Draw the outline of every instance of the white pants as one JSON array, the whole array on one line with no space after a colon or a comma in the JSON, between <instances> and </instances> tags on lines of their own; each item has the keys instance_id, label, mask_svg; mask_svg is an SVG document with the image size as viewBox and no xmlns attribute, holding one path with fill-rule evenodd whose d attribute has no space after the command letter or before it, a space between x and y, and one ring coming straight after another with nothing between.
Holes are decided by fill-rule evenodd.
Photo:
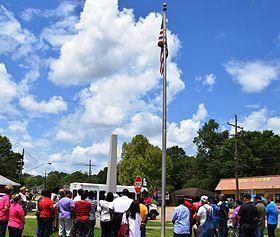
<instances>
[{"instance_id":1,"label":"white pants","mask_svg":"<svg viewBox=\"0 0 280 237\"><path fill-rule=\"evenodd\" d=\"M66 237L69 237L71 235L71 231L73 226L73 221L72 219L64 218L59 218L59 228L58 235L61 236L65 233L64 232L66 233Z\"/></svg>"}]
</instances>

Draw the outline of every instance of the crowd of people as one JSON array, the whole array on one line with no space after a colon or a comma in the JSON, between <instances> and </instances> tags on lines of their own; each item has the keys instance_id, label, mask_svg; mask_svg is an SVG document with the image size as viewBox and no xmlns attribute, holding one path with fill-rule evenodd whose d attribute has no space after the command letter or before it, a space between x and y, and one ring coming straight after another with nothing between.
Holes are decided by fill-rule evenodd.
<instances>
[{"instance_id":1,"label":"crowd of people","mask_svg":"<svg viewBox=\"0 0 280 237\"><path fill-rule=\"evenodd\" d=\"M94 229L96 222L96 212L100 212L100 217L101 237L118 237L122 236L137 237L146 237L146 228L148 209L144 204L145 200L141 197L139 202L129 198L129 191L124 189L121 196L114 197L113 193L109 192L100 199L99 203L95 200L93 191L87 192L81 189L78 190L77 195L74 199L71 190L60 189L57 195L47 190L43 190L37 202L37 210L36 214L37 220L37 226L36 235L39 237L47 237L51 235L56 228L58 231L58 236L75 237L94 237ZM10 186L5 186L5 195L0 201L0 237L5 237L7 228L9 233L9 237L21 237L24 228L27 202L26 198L27 196L25 189L20 189L19 193L13 194L13 188Z\"/></svg>"},{"instance_id":2,"label":"crowd of people","mask_svg":"<svg viewBox=\"0 0 280 237\"><path fill-rule=\"evenodd\" d=\"M41 195L37 201L37 226L36 235L39 237L49 237L54 230L58 230L58 236L75 237L93 237L96 223L96 213L99 212L101 232L101 237L145 237L148 212L147 204L151 203L151 198L144 194L139 201L131 200L129 191L125 188L120 196L109 192L100 199L99 204L95 198L95 193L91 191L78 190L77 195L73 198L73 193L69 190L60 189L57 195L47 190L42 191ZM261 196L257 195L252 199L251 194L245 194L243 200L237 200L235 209L230 211L226 197L223 195L213 198L202 196L199 202L194 202L190 199L180 198L178 200L179 205L174 209L172 220L174 227L174 237L189 237L193 235L196 237L227 237L230 227L236 237L263 237L266 224L269 237L275 237L275 232L278 222L278 207L273 201L271 197L267 197L267 203L264 203ZM5 237L8 228L9 237L21 237L24 228L30 195L23 186L18 193L13 192L13 187L7 185L4 190L5 194L0 201L0 237Z\"/></svg>"},{"instance_id":3,"label":"crowd of people","mask_svg":"<svg viewBox=\"0 0 280 237\"><path fill-rule=\"evenodd\" d=\"M229 232L229 228L231 228L235 237L264 237L265 224L267 220L267 227L268 237L275 237L275 232L278 222L278 206L273 202L272 197L267 197L267 205L264 204L261 196L257 195L252 199L251 194L245 194L242 202L241 200L236 200L236 207L231 214L226 197L223 195L210 199L206 196L202 196L199 202L193 203L191 199L178 198L178 205L174 210L172 220L174 227L174 237L189 237L193 235L196 237L227 237Z\"/></svg>"}]
</instances>

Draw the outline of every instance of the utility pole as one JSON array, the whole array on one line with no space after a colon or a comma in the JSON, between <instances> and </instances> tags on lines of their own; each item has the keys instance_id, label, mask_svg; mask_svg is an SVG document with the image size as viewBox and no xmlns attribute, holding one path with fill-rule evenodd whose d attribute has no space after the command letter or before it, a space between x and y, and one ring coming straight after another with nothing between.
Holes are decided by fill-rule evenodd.
<instances>
[{"instance_id":1,"label":"utility pole","mask_svg":"<svg viewBox=\"0 0 280 237\"><path fill-rule=\"evenodd\" d=\"M94 167L94 166L91 161L92 160L89 160L89 164L86 164L86 167L87 165L89 169L88 172L88 182L90 179L91 174L92 176L92 167Z\"/></svg>"},{"instance_id":2,"label":"utility pole","mask_svg":"<svg viewBox=\"0 0 280 237\"><path fill-rule=\"evenodd\" d=\"M24 156L25 151L23 147L22 155L20 159L20 165L19 178L19 182L21 185L22 177L22 172L23 168Z\"/></svg>"},{"instance_id":3,"label":"utility pole","mask_svg":"<svg viewBox=\"0 0 280 237\"><path fill-rule=\"evenodd\" d=\"M44 189L46 189L46 185L47 173L46 169L45 168L44 177Z\"/></svg>"},{"instance_id":4,"label":"utility pole","mask_svg":"<svg viewBox=\"0 0 280 237\"><path fill-rule=\"evenodd\" d=\"M238 129L242 129L243 131L243 127L239 126L238 125L237 116L235 113L234 118L235 118L235 122L234 124L228 123L227 124L235 128L235 135L234 133L235 141L235 150L234 154L235 164L235 171L236 189L236 200L239 199L240 195L239 188L239 161L238 144Z\"/></svg>"}]
</instances>

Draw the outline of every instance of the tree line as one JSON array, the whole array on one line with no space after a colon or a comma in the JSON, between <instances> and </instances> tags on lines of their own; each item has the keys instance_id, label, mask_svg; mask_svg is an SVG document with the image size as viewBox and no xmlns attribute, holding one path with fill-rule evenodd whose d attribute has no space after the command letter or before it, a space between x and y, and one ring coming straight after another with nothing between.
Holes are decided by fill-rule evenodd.
<instances>
[{"instance_id":1,"label":"tree line","mask_svg":"<svg viewBox=\"0 0 280 237\"><path fill-rule=\"evenodd\" d=\"M182 147L174 146L167 149L167 190L171 191L189 187L194 187L206 189L213 191L221 178L234 178L235 168L234 151L235 139L231 136L229 131L220 129L218 124L215 120L211 119L198 131L193 141L197 149L196 155L188 156ZM270 131L242 131L238 134L239 172L240 177L271 175L280 174L280 136ZM151 144L145 136L139 134L132 138L130 142L124 143L122 147L121 159L118 165L118 183L124 185L132 185L135 177L139 175L146 178L149 190L155 190L160 188L161 184L161 149ZM87 173L80 171L76 171L70 174L62 172L54 171L49 173L46 180L47 187L52 188L60 187L75 182L106 183L107 167L97 174L88 177ZM0 174L13 180L18 182L18 163L21 157L21 154L13 152L11 144L8 138L0 136L0 157L1 165ZM31 187L43 184L44 179L41 175L33 176L29 174L23 174L22 181L24 185Z\"/></svg>"}]
</instances>

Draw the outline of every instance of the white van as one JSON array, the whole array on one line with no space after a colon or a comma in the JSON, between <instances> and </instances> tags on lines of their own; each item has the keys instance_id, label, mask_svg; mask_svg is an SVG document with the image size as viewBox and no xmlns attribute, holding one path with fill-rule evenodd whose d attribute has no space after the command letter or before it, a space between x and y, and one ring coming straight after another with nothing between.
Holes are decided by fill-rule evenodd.
<instances>
[{"instance_id":1,"label":"white van","mask_svg":"<svg viewBox=\"0 0 280 237\"><path fill-rule=\"evenodd\" d=\"M93 191L94 193L95 198L99 203L100 197L106 193L106 184L101 184L83 183L71 183L70 186L70 190L73 194L73 198L74 197L77 195L77 191L78 189L82 189L86 192ZM117 185L117 189L116 191L119 196L122 193L123 189L128 189L128 190L130 193L130 198L136 200L137 196L135 191L134 186L129 186ZM147 190L146 188L142 188L142 191Z\"/></svg>"}]
</instances>

